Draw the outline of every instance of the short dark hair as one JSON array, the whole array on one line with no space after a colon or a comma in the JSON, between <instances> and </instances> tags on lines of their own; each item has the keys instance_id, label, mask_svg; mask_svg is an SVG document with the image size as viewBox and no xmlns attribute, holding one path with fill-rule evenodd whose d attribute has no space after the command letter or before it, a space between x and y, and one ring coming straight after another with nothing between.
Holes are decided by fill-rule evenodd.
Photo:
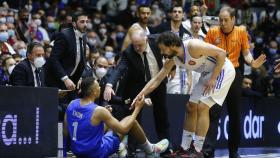
<instances>
[{"instance_id":1,"label":"short dark hair","mask_svg":"<svg viewBox=\"0 0 280 158\"><path fill-rule=\"evenodd\" d=\"M72 22L77 22L79 17L82 16L89 16L83 12L76 12L72 14Z\"/></svg>"},{"instance_id":2,"label":"short dark hair","mask_svg":"<svg viewBox=\"0 0 280 158\"><path fill-rule=\"evenodd\" d=\"M180 47L182 44L182 42L179 36L174 33L170 31L167 31L159 35L158 39L157 40L157 44L162 44L168 47L171 46L175 46Z\"/></svg>"},{"instance_id":3,"label":"short dark hair","mask_svg":"<svg viewBox=\"0 0 280 158\"><path fill-rule=\"evenodd\" d=\"M174 8L178 8L178 7L182 8L183 12L184 10L184 9L182 5L178 4L175 4L171 6L170 10L172 13Z\"/></svg>"},{"instance_id":4,"label":"short dark hair","mask_svg":"<svg viewBox=\"0 0 280 158\"><path fill-rule=\"evenodd\" d=\"M42 44L38 42L30 42L32 43L28 44L27 49L27 54L31 54L32 50L36 47L40 47L44 48Z\"/></svg>"},{"instance_id":5,"label":"short dark hair","mask_svg":"<svg viewBox=\"0 0 280 158\"><path fill-rule=\"evenodd\" d=\"M87 97L90 96L92 91L91 90L91 89L94 84L95 79L92 77L85 77L87 78L83 78L81 84L81 93L80 95L83 99L83 97Z\"/></svg>"},{"instance_id":6,"label":"short dark hair","mask_svg":"<svg viewBox=\"0 0 280 158\"><path fill-rule=\"evenodd\" d=\"M195 14L190 17L190 21L193 21L193 18L196 17L201 17L202 19L202 16L198 13L196 14Z\"/></svg>"},{"instance_id":7,"label":"short dark hair","mask_svg":"<svg viewBox=\"0 0 280 158\"><path fill-rule=\"evenodd\" d=\"M222 7L220 11L220 13L224 11L227 11L230 15L231 18L235 16L235 9L228 6L224 6L226 7Z\"/></svg>"},{"instance_id":8,"label":"short dark hair","mask_svg":"<svg viewBox=\"0 0 280 158\"><path fill-rule=\"evenodd\" d=\"M139 12L141 8L150 8L150 9L152 8L148 5L146 4L142 4L138 6L137 11L138 12Z\"/></svg>"}]
</instances>

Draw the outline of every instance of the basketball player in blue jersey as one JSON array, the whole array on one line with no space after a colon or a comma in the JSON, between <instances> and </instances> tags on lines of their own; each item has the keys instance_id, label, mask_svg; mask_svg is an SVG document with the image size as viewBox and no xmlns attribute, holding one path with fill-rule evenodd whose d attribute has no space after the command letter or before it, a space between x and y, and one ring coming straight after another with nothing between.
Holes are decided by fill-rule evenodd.
<instances>
[{"instance_id":1,"label":"basketball player in blue jersey","mask_svg":"<svg viewBox=\"0 0 280 158\"><path fill-rule=\"evenodd\" d=\"M198 110L192 110L188 107L188 115L186 115L184 123L184 131L186 134L186 139L188 146L191 144L193 134L195 134L195 138L194 143L195 151L186 154L185 157L194 156L198 158L203 157L203 155L201 151L207 131L209 127L209 108L215 104L222 105L235 76L235 70L231 62L226 57L226 52L223 50L213 45L209 44L197 39L192 39L182 42L178 36L170 32L164 32L159 37L157 42L163 56L168 58L160 72L152 79L151 79L133 101L132 107L137 100L153 91L161 82L171 70L175 64L185 68L186 69L195 71L202 74L201 75L198 82L194 87L189 100L189 107L193 107Z\"/></svg>"},{"instance_id":2,"label":"basketball player in blue jersey","mask_svg":"<svg viewBox=\"0 0 280 158\"><path fill-rule=\"evenodd\" d=\"M119 147L120 142L124 135L128 133L132 134L139 142L147 157L153 157L157 154L164 152L167 148L169 143L167 139L165 139L156 144L151 144L147 139L143 130L135 119L142 108L144 103L144 97L135 103L135 108L132 115L128 116L121 121L120 122L112 116L108 109L97 105L93 102L100 96L100 87L98 83L93 77L82 79L81 88L82 98L74 100L70 103L68 107L65 115L64 130L64 136L70 135L71 141L70 147L72 151L77 157L86 158L107 158L112 154L117 152ZM112 129L105 133L106 128Z\"/></svg>"}]
</instances>

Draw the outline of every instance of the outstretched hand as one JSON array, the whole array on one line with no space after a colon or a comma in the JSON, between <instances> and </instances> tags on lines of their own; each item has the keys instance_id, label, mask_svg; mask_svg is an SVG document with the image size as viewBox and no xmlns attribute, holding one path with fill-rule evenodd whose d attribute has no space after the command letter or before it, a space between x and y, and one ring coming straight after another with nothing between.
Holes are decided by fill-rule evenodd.
<instances>
[{"instance_id":1,"label":"outstretched hand","mask_svg":"<svg viewBox=\"0 0 280 158\"><path fill-rule=\"evenodd\" d=\"M262 65L263 65L264 62L266 62L266 55L265 54L261 54L257 59L252 61L251 66L254 68L258 68Z\"/></svg>"},{"instance_id":2,"label":"outstretched hand","mask_svg":"<svg viewBox=\"0 0 280 158\"><path fill-rule=\"evenodd\" d=\"M133 100L133 102L131 104L129 109L132 110L135 106L135 105L137 102L138 101L142 99L143 96L145 99L145 96L141 94L138 94Z\"/></svg>"},{"instance_id":3,"label":"outstretched hand","mask_svg":"<svg viewBox=\"0 0 280 158\"><path fill-rule=\"evenodd\" d=\"M143 106L145 102L145 98L143 94L142 96L135 101L135 105L134 103L135 108L140 108L140 110Z\"/></svg>"}]
</instances>

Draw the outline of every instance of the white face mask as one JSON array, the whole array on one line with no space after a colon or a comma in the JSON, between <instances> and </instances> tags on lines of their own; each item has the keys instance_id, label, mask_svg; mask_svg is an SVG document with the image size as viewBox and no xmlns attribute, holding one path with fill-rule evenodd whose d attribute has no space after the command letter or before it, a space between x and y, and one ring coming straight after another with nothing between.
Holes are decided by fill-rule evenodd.
<instances>
[{"instance_id":1,"label":"white face mask","mask_svg":"<svg viewBox=\"0 0 280 158\"><path fill-rule=\"evenodd\" d=\"M37 26L41 26L41 22L42 24L41 19L35 19L34 22Z\"/></svg>"},{"instance_id":2,"label":"white face mask","mask_svg":"<svg viewBox=\"0 0 280 158\"><path fill-rule=\"evenodd\" d=\"M36 57L34 60L34 64L36 68L40 68L45 64L45 60L44 57Z\"/></svg>"},{"instance_id":3,"label":"white face mask","mask_svg":"<svg viewBox=\"0 0 280 158\"><path fill-rule=\"evenodd\" d=\"M1 23L6 23L6 19L7 18L4 17L0 18L0 23L3 24Z\"/></svg>"},{"instance_id":4,"label":"white face mask","mask_svg":"<svg viewBox=\"0 0 280 158\"><path fill-rule=\"evenodd\" d=\"M15 67L15 65L13 65L8 68L8 72L10 75Z\"/></svg>"},{"instance_id":5,"label":"white face mask","mask_svg":"<svg viewBox=\"0 0 280 158\"><path fill-rule=\"evenodd\" d=\"M97 67L96 72L96 74L98 78L102 78L106 75L107 71L107 69L103 68L101 68Z\"/></svg>"}]
</instances>

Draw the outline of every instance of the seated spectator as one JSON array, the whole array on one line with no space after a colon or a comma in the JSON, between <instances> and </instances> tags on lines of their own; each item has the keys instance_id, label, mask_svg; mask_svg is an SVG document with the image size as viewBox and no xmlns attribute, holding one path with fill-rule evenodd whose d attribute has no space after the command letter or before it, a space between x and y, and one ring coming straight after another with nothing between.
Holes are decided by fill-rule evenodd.
<instances>
[{"instance_id":1,"label":"seated spectator","mask_svg":"<svg viewBox=\"0 0 280 158\"><path fill-rule=\"evenodd\" d=\"M16 53L20 55L22 58L26 58L26 51L27 47L24 41L17 41L14 45L13 47Z\"/></svg>"},{"instance_id":2,"label":"seated spectator","mask_svg":"<svg viewBox=\"0 0 280 158\"><path fill-rule=\"evenodd\" d=\"M43 47L40 43L36 42L33 42L28 45L27 52L27 58L22 61L18 64L15 67L9 79L10 79L10 84L14 86L25 86L38 87L45 86L44 76L44 72L42 67L45 63L44 55L44 51Z\"/></svg>"},{"instance_id":3,"label":"seated spectator","mask_svg":"<svg viewBox=\"0 0 280 158\"><path fill-rule=\"evenodd\" d=\"M1 23L0 26L0 45L1 51L0 49L0 54L15 54L16 52L14 50L11 46L11 45L8 44L7 41L9 37L7 26L6 24Z\"/></svg>"},{"instance_id":4,"label":"seated spectator","mask_svg":"<svg viewBox=\"0 0 280 158\"><path fill-rule=\"evenodd\" d=\"M252 90L252 84L253 82L250 76L244 76L242 83L242 94L243 96L252 97L261 97L262 95L262 94L256 91Z\"/></svg>"}]
</instances>

